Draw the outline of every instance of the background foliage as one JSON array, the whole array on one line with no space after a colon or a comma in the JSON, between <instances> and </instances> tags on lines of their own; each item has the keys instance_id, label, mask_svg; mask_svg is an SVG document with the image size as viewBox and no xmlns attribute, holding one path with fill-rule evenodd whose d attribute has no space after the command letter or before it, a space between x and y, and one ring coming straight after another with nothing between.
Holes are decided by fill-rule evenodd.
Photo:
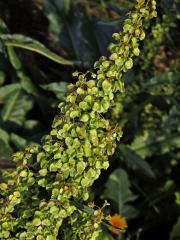
<instances>
[{"instance_id":1,"label":"background foliage","mask_svg":"<svg viewBox=\"0 0 180 240\"><path fill-rule=\"evenodd\" d=\"M113 235L105 229L100 239L169 239L174 240L180 238L178 217L180 212L179 168L180 128L180 109L179 105L180 87L179 81L180 73L180 48L178 40L180 36L178 29L180 15L180 3L175 0L160 0L158 4L158 17L147 29L147 37L142 46L141 54L133 69L126 74L125 82L126 92L125 96L119 100L118 109L113 109L113 117L118 119L124 127L124 136L116 152L111 160L111 164L109 170L103 173L101 177L94 186L91 195L92 200L99 205L103 203L105 198L112 204L107 210L112 214L117 212L127 218L129 227L126 235ZM10 159L12 153L33 142L39 142L42 135L49 131L52 120L56 112L57 104L64 99L67 84L72 81L71 74L77 67L81 72L91 67L94 62L99 56L108 54L107 49L113 32L119 31L128 11L132 5L132 1L108 0L104 1L76 0L43 1L39 0L15 1L6 0L6 2L0 2L0 153L0 157ZM58 65L59 61L64 65Z\"/></svg>"}]
</instances>

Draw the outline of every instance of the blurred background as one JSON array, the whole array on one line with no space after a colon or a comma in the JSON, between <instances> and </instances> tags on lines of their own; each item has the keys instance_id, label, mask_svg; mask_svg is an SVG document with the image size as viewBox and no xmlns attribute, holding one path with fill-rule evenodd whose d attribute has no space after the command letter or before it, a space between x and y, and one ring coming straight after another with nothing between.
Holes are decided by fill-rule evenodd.
<instances>
[{"instance_id":1,"label":"blurred background","mask_svg":"<svg viewBox=\"0 0 180 240\"><path fill-rule=\"evenodd\" d=\"M119 101L117 108L112 110L113 117L123 125L123 137L114 155L110 160L110 168L102 173L100 178L93 187L91 193L91 200L100 206L106 198L111 205L107 210L112 215L116 213L121 215L127 219L128 227L126 234L114 234L105 228L99 240L111 240L115 239L128 240L174 240L180 239L180 194L180 85L180 33L179 29L180 19L180 0L158 0L158 17L150 23L146 23L146 40L142 43L140 56L135 61L134 67L126 74L124 79L126 92ZM85 71L93 67L93 62L103 55L108 55L108 45L112 41L111 34L122 29L123 22L134 3L129 0L15 0L0 0L0 169L0 178L6 169L15 167L10 161L12 152L24 149L30 143L40 143L40 138L50 130L53 118L58 111L57 106L65 98L67 85L73 81L72 74L74 70Z\"/></svg>"}]
</instances>

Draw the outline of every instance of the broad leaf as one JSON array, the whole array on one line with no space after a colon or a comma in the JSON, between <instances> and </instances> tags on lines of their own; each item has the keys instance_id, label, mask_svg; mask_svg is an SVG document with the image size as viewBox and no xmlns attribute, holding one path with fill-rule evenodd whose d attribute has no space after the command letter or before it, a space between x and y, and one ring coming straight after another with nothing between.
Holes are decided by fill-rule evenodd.
<instances>
[{"instance_id":1,"label":"broad leaf","mask_svg":"<svg viewBox=\"0 0 180 240\"><path fill-rule=\"evenodd\" d=\"M15 92L20 90L21 89L21 85L19 84L10 84L6 85L2 87L0 87L0 97L2 102L3 102L8 99L11 94Z\"/></svg>"},{"instance_id":2,"label":"broad leaf","mask_svg":"<svg viewBox=\"0 0 180 240\"><path fill-rule=\"evenodd\" d=\"M48 91L52 91L56 96L57 98L62 100L63 99L64 99L66 91L67 91L67 83L62 81L60 82L55 82L48 84L40 85L42 88Z\"/></svg>"},{"instance_id":3,"label":"broad leaf","mask_svg":"<svg viewBox=\"0 0 180 240\"><path fill-rule=\"evenodd\" d=\"M41 43L29 37L23 35L17 34L9 35L11 34L2 34L1 33L0 38L4 43L5 46L10 46L24 49L32 51L40 54L50 59L51 60L60 64L67 65L72 65L75 63L62 57L59 56L51 51L47 48Z\"/></svg>"},{"instance_id":4,"label":"broad leaf","mask_svg":"<svg viewBox=\"0 0 180 240\"><path fill-rule=\"evenodd\" d=\"M138 196L134 195L130 189L130 185L131 187L127 173L122 169L116 169L109 177L108 181L107 181L105 190L103 196L105 198L113 200L113 202L115 202L117 206L119 213L126 217L131 218L137 216L138 212L138 210L137 210L128 204L126 204L136 199L137 197Z\"/></svg>"},{"instance_id":5,"label":"broad leaf","mask_svg":"<svg viewBox=\"0 0 180 240\"><path fill-rule=\"evenodd\" d=\"M134 151L130 149L130 148L123 144L121 144L118 146L119 154L121 155L128 166L130 168L134 170L136 170L148 177L153 178L155 178L155 174L152 169L151 166Z\"/></svg>"},{"instance_id":6,"label":"broad leaf","mask_svg":"<svg viewBox=\"0 0 180 240\"><path fill-rule=\"evenodd\" d=\"M9 158L12 153L12 150L9 144L5 143L4 141L0 139L0 156L2 157Z\"/></svg>"},{"instance_id":7,"label":"broad leaf","mask_svg":"<svg viewBox=\"0 0 180 240\"><path fill-rule=\"evenodd\" d=\"M20 125L21 127L25 120L25 117L28 111L32 108L33 104L33 100L26 96L27 95L22 95L20 90L18 89L14 90L16 91L11 92L11 94L8 94L8 98L6 97L3 103L3 106L0 112L1 117L4 122L8 122L6 121L17 123L15 124Z\"/></svg>"},{"instance_id":8,"label":"broad leaf","mask_svg":"<svg viewBox=\"0 0 180 240\"><path fill-rule=\"evenodd\" d=\"M9 138L10 140L8 133L2 129L0 127L0 156L5 157L7 157L8 158L12 152L12 150L9 144Z\"/></svg>"}]
</instances>

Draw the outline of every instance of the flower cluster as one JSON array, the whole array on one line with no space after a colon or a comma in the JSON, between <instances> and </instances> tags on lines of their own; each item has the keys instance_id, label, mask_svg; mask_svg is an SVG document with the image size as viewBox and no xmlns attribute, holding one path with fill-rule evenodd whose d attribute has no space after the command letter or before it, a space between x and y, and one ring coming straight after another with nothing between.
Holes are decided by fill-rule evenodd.
<instances>
[{"instance_id":1,"label":"flower cluster","mask_svg":"<svg viewBox=\"0 0 180 240\"><path fill-rule=\"evenodd\" d=\"M89 188L99 176L102 169L107 169L109 165L108 161L108 157L114 153L116 146L116 142L119 141L122 134L121 128L115 123L110 121L109 114L111 110L116 104L116 96L121 95L124 90L122 79L124 73L133 66L133 57L139 55L139 41L145 39L145 34L143 30L143 21L156 16L156 1L137 0L136 9L125 22L122 33L116 33L112 36L117 41L109 46L111 52L110 57L101 57L94 65L95 72L88 71L86 74L75 72L74 76L78 78L76 84L69 84L69 92L64 103L60 103L60 113L54 120L51 133L43 138L41 146L30 146L23 152L15 153L13 159L17 164L17 168L12 178L14 182L10 179L7 185L1 183L2 193L2 197L0 201L0 239L20 239L55 240L59 236L63 239L67 239L67 235L72 239L86 239L95 239L99 231L99 225L103 217L102 213L98 215L98 218L90 216L78 209L73 200L84 201L88 200L88 194Z\"/></svg>"}]
</instances>

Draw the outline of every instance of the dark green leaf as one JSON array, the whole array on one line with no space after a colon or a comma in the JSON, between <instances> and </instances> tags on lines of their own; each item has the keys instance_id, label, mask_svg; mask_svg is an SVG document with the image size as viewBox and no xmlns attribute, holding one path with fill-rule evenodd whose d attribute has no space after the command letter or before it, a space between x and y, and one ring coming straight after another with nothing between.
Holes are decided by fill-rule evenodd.
<instances>
[{"instance_id":1,"label":"dark green leaf","mask_svg":"<svg viewBox=\"0 0 180 240\"><path fill-rule=\"evenodd\" d=\"M23 149L27 146L28 142L27 140L17 135L18 134L11 133L10 138L11 142L19 149Z\"/></svg>"},{"instance_id":2,"label":"dark green leaf","mask_svg":"<svg viewBox=\"0 0 180 240\"><path fill-rule=\"evenodd\" d=\"M40 85L42 88L48 91L52 91L56 96L57 98L62 100L63 99L64 99L66 91L67 91L67 87L68 83L62 81L60 82L56 82L48 84Z\"/></svg>"},{"instance_id":3,"label":"dark green leaf","mask_svg":"<svg viewBox=\"0 0 180 240\"><path fill-rule=\"evenodd\" d=\"M134 151L130 149L130 148L123 144L120 144L118 147L120 155L121 155L126 163L127 163L128 167L133 168L131 169L139 171L143 174L151 178L155 178L155 174L152 169L151 166Z\"/></svg>"},{"instance_id":4,"label":"dark green leaf","mask_svg":"<svg viewBox=\"0 0 180 240\"><path fill-rule=\"evenodd\" d=\"M132 193L130 189L130 185L131 187L127 173L122 169L116 169L109 177L108 181L107 181L105 190L103 196L105 198L113 200L117 205L119 213L125 216L126 217L133 218L135 215L135 209L126 204L136 199L138 197Z\"/></svg>"},{"instance_id":5,"label":"dark green leaf","mask_svg":"<svg viewBox=\"0 0 180 240\"><path fill-rule=\"evenodd\" d=\"M65 59L52 52L41 43L29 37L23 36L25 35L15 34L12 35L8 34L1 34L0 37L3 42L4 42L5 46L9 46L26 49L40 54L60 64L67 65L72 65L75 63L73 62Z\"/></svg>"},{"instance_id":6,"label":"dark green leaf","mask_svg":"<svg viewBox=\"0 0 180 240\"><path fill-rule=\"evenodd\" d=\"M180 218L179 218L174 226L170 235L170 240L179 240L180 238Z\"/></svg>"}]
</instances>

